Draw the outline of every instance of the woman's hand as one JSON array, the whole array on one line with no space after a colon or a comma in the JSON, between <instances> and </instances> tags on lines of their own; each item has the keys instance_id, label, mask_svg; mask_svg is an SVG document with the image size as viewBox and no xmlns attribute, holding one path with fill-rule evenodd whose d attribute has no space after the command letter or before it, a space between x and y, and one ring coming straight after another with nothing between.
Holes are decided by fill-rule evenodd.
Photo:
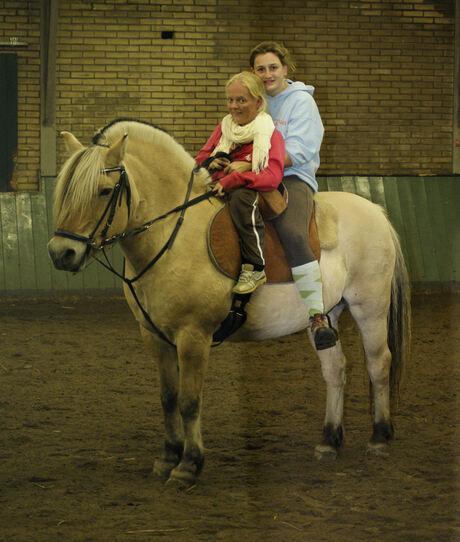
<instances>
[{"instance_id":1,"label":"woman's hand","mask_svg":"<svg viewBox=\"0 0 460 542\"><path fill-rule=\"evenodd\" d=\"M251 164L250 162L242 161L235 161L230 163L225 167L224 172L228 174L233 173L231 172L236 171L239 173L243 173L251 170Z\"/></svg>"},{"instance_id":2,"label":"woman's hand","mask_svg":"<svg viewBox=\"0 0 460 542\"><path fill-rule=\"evenodd\" d=\"M228 166L230 162L227 158L221 157L220 158L216 158L209 164L208 169L217 170L221 170Z\"/></svg>"},{"instance_id":3,"label":"woman's hand","mask_svg":"<svg viewBox=\"0 0 460 542\"><path fill-rule=\"evenodd\" d=\"M225 191L223 187L218 180L213 186L212 188L215 193L216 196L218 197L222 197L225 195Z\"/></svg>"}]
</instances>

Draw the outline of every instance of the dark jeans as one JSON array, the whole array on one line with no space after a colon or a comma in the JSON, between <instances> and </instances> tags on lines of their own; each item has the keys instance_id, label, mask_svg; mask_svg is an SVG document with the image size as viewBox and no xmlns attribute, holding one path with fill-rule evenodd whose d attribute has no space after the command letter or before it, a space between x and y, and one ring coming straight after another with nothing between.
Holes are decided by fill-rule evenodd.
<instances>
[{"instance_id":1,"label":"dark jeans","mask_svg":"<svg viewBox=\"0 0 460 542\"><path fill-rule=\"evenodd\" d=\"M299 266L310 262L316 259L309 242L309 224L313 207L313 202L314 192L308 185L296 176L289 176L282 179L288 191L288 206L285 212L277 218L271 221L277 232L286 254L287 260L291 268Z\"/></svg>"}]
</instances>

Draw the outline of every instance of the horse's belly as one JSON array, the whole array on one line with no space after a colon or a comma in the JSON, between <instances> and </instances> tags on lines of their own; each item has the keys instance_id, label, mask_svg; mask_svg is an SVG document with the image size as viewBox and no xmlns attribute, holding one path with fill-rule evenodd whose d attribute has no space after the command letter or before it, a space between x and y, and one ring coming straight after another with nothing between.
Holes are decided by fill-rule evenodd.
<instances>
[{"instance_id":1,"label":"horse's belly","mask_svg":"<svg viewBox=\"0 0 460 542\"><path fill-rule=\"evenodd\" d=\"M266 284L260 287L253 293L250 301L247 306L248 317L245 325L227 340L233 341L255 341L275 338L291 334L304 329L308 326L307 312L299 294L298 290L293 282L278 284Z\"/></svg>"}]
</instances>

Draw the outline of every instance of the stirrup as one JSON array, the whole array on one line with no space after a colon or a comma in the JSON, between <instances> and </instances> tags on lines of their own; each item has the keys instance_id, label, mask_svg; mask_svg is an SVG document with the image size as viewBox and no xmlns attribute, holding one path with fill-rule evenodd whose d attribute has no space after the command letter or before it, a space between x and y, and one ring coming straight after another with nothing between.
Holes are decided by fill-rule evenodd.
<instances>
[{"instance_id":1,"label":"stirrup","mask_svg":"<svg viewBox=\"0 0 460 542\"><path fill-rule=\"evenodd\" d=\"M335 346L338 338L338 332L330 325L329 316L319 313L310 318L311 327L311 331L313 335L316 350L324 350Z\"/></svg>"},{"instance_id":2,"label":"stirrup","mask_svg":"<svg viewBox=\"0 0 460 542\"><path fill-rule=\"evenodd\" d=\"M222 323L220 325L219 329L213 334L212 345L214 347L219 345L228 337L234 333L245 323L247 316L245 308L246 305L250 299L251 294L235 294L233 299L231 308L229 313Z\"/></svg>"}]
</instances>

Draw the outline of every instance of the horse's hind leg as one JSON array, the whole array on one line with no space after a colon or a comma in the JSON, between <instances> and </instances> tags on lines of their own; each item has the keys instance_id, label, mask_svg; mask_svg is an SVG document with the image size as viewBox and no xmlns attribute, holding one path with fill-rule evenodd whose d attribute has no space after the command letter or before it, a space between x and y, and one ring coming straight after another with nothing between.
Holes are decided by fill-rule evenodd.
<instances>
[{"instance_id":1,"label":"horse's hind leg","mask_svg":"<svg viewBox=\"0 0 460 542\"><path fill-rule=\"evenodd\" d=\"M182 420L178 405L179 373L176 349L154 336L148 331L141 327L141 334L143 338L156 360L158 365L160 380L160 395L164 418L165 433L164 450L162 456L154 461L154 473L165 480L168 478L172 469L178 465L182 458L184 445L184 434Z\"/></svg>"},{"instance_id":2,"label":"horse's hind leg","mask_svg":"<svg viewBox=\"0 0 460 542\"><path fill-rule=\"evenodd\" d=\"M324 350L316 351L321 363L322 374L327 386L326 413L324 422L322 442L315 449L315 455L318 459L335 458L338 450L343 440L343 399L345 380L345 370L346 360L341 347L339 339L334 347ZM343 305L337 305L329 314L332 326L338 330L338 319L343 309ZM310 331L309 332L310 341L314 349L314 341Z\"/></svg>"},{"instance_id":3,"label":"horse's hind leg","mask_svg":"<svg viewBox=\"0 0 460 542\"><path fill-rule=\"evenodd\" d=\"M373 391L374 417L373 432L368 447L368 451L377 455L387 455L389 450L389 442L394 433L390 415L390 390L389 379L391 364L391 355L387 341L387 310L376 310L376 306L371 310L365 310L365 304L358 307L349 307L357 323L361 333L366 358L367 368Z\"/></svg>"}]
</instances>

